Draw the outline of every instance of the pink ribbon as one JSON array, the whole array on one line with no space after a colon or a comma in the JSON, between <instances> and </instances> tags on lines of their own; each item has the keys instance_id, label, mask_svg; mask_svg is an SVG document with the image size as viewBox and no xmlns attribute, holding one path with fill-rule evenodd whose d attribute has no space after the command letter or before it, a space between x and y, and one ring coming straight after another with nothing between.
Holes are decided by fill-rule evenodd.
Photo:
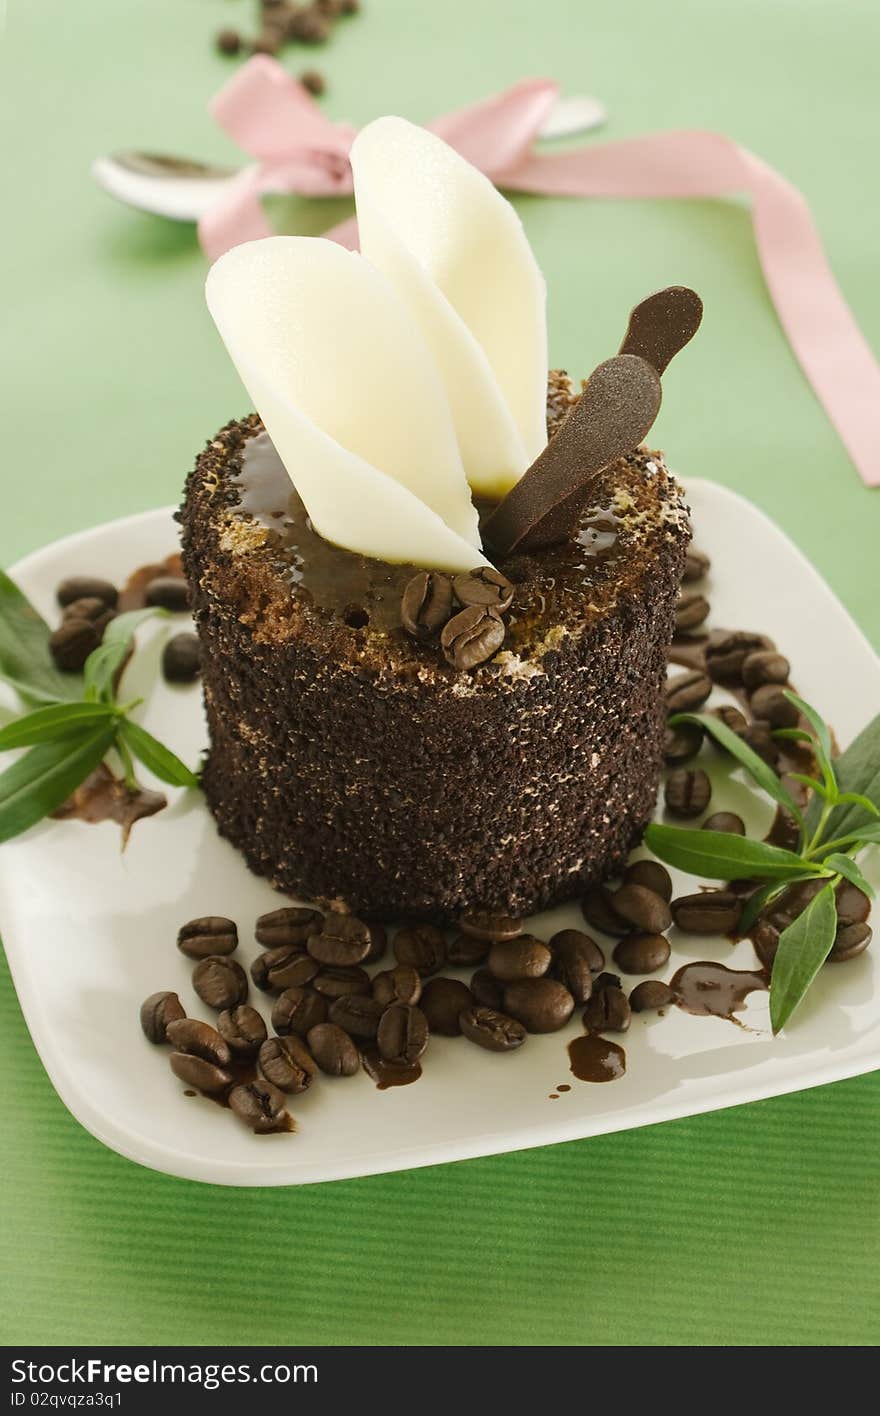
<instances>
[{"instance_id":1,"label":"pink ribbon","mask_svg":"<svg viewBox=\"0 0 880 1416\"><path fill-rule=\"evenodd\" d=\"M829 265L804 195L759 158L723 135L701 130L673 131L550 154L534 151L534 140L559 91L551 80L526 80L501 94L436 119L428 126L501 187L534 194L597 198L684 198L750 195L756 247L772 301L797 359L866 485L880 486L880 366L851 314ZM238 145L258 161L243 171L198 227L203 249L212 261L235 244L273 234L259 203L263 192L293 192L318 197L350 195L353 187L348 155L355 129L328 121L305 90L268 56L256 56L243 66L211 103L212 114ZM356 221L350 219L325 234L347 246L356 246Z\"/></svg>"}]
</instances>

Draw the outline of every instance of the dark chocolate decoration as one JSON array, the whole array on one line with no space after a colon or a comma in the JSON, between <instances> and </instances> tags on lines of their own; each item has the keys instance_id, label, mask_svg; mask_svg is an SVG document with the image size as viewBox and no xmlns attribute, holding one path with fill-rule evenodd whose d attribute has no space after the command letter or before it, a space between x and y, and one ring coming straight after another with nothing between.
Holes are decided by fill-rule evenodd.
<instances>
[{"instance_id":1,"label":"dark chocolate decoration","mask_svg":"<svg viewBox=\"0 0 880 1416\"><path fill-rule=\"evenodd\" d=\"M618 353L635 355L645 359L661 376L672 359L695 335L702 321L703 303L698 294L688 287L672 286L654 293L635 306L631 313L626 334Z\"/></svg>"},{"instance_id":2,"label":"dark chocolate decoration","mask_svg":"<svg viewBox=\"0 0 880 1416\"><path fill-rule=\"evenodd\" d=\"M592 478L604 467L640 445L659 412L662 395L659 376L651 364L638 356L627 354L608 359L594 370L580 398L552 440L483 524L484 541L498 554L508 554L514 550L530 551L562 541L573 532L590 496Z\"/></svg>"}]
</instances>

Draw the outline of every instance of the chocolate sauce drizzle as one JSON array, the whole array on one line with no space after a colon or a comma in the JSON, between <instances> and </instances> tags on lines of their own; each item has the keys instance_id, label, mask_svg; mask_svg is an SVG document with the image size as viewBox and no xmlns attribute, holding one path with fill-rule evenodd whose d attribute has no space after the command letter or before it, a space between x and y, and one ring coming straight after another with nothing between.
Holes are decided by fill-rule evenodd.
<instances>
[{"instance_id":1,"label":"chocolate sauce drizzle","mask_svg":"<svg viewBox=\"0 0 880 1416\"><path fill-rule=\"evenodd\" d=\"M626 1070L626 1055L622 1046L598 1034L588 1033L572 1040L568 1045L571 1072L580 1080L596 1083L603 1083L616 1080L623 1076Z\"/></svg>"},{"instance_id":2,"label":"chocolate sauce drizzle","mask_svg":"<svg viewBox=\"0 0 880 1416\"><path fill-rule=\"evenodd\" d=\"M732 970L718 961L697 961L683 966L673 976L670 985L676 996L676 1005L684 1011L696 1016L710 1016L724 1019L742 1027L742 1020L735 1015L744 1009L751 992L768 990L770 980L764 972Z\"/></svg>"}]
</instances>

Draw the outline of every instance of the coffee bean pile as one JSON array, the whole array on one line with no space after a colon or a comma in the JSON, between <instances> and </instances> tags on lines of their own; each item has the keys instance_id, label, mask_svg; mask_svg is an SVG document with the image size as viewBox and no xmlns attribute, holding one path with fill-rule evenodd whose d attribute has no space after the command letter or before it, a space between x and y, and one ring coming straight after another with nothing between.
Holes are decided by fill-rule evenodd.
<instances>
[{"instance_id":1,"label":"coffee bean pile","mask_svg":"<svg viewBox=\"0 0 880 1416\"><path fill-rule=\"evenodd\" d=\"M247 39L236 29L224 28L216 34L216 46L220 53L230 57L242 54L264 54L275 56L288 44L316 46L327 42L337 21L341 18L353 15L361 9L360 0L312 0L308 3L299 3L295 0L258 0L257 8L258 32L252 39ZM325 91L325 79L316 70L307 70L300 77L300 82L316 97Z\"/></svg>"},{"instance_id":2,"label":"coffee bean pile","mask_svg":"<svg viewBox=\"0 0 880 1416\"><path fill-rule=\"evenodd\" d=\"M261 950L247 974L234 957L239 945L238 927L228 917L208 916L187 921L178 931L177 949L194 963L192 982L195 993L216 1014L216 1026L188 1017L177 992L152 993L139 1010L142 1031L153 1044L171 1044L170 1069L189 1088L223 1102L257 1134L294 1129L286 1098L306 1092L319 1074L345 1078L364 1068L384 1084L415 1080L432 1034L463 1038L488 1052L505 1053L519 1049L530 1035L558 1032L580 1006L589 1032L622 1031L629 1025L630 1006L617 975L605 973L605 952L587 932L566 928L545 941L524 931L520 920L476 912L462 917L453 936L428 923L398 928L391 941L394 962L370 975L365 966L383 960L388 948L385 930L344 913L288 906L259 917L254 931ZM650 861L632 867L621 903L634 919L659 928L668 918L668 904L649 887L663 884L664 870ZM635 929L625 940L630 953L624 972L642 973L665 964L669 951L663 936ZM250 984L271 997L271 1036L263 1015L248 1001ZM672 995L656 989L631 1005L638 1011L664 1008ZM442 972L450 963L475 969L469 984Z\"/></svg>"},{"instance_id":3,"label":"coffee bean pile","mask_svg":"<svg viewBox=\"0 0 880 1416\"><path fill-rule=\"evenodd\" d=\"M711 610L707 598L692 587L707 575L711 563L704 553L693 547L688 554L677 611L673 652L684 649L697 666L669 677L665 693L669 714L702 709L716 684L737 697L741 706L729 702L711 710L729 729L750 745L765 762L784 777L788 763L774 730L801 726L798 711L784 695L790 679L790 663L766 635L745 631L707 631L705 623ZM698 755L706 736L699 724L678 724L668 727L664 754L670 770L664 786L664 805L669 816L694 819L703 816L711 801L711 780L702 768L684 766ZM743 898L735 888L698 891L670 902L673 922L682 931L713 935L735 935L742 910ZM781 932L802 912L823 881L793 885L761 915L751 937L764 967L771 968ZM855 957L868 946L872 933L867 921L870 903L862 892L844 881L838 888L838 931L828 962L840 962ZM605 890L595 893L587 918L613 935L615 895ZM701 822L704 829L745 835L745 823L737 814L718 810ZM796 845L797 833L795 823L780 812L773 831L792 831L792 840L771 837L778 844Z\"/></svg>"},{"instance_id":4,"label":"coffee bean pile","mask_svg":"<svg viewBox=\"0 0 880 1416\"><path fill-rule=\"evenodd\" d=\"M425 643L439 639L441 651L449 664L460 671L474 668L492 658L504 642L505 628L503 616L512 604L515 589L502 573L490 566L481 566L468 573L450 577L436 571L420 571L406 584L401 603L401 623L411 636Z\"/></svg>"},{"instance_id":5,"label":"coffee bean pile","mask_svg":"<svg viewBox=\"0 0 880 1416\"><path fill-rule=\"evenodd\" d=\"M64 672L81 672L89 655L101 644L106 627L119 613L146 606L158 606L172 613L186 613L189 604L188 587L182 573L172 573L168 563L176 559L172 556L167 562L135 571L121 592L114 584L100 577L81 575L66 578L56 587L56 599L62 611L61 622L50 637L49 648L56 666ZM162 669L165 679L172 683L190 683L200 674L200 642L194 633L179 633L169 638L163 650Z\"/></svg>"}]
</instances>

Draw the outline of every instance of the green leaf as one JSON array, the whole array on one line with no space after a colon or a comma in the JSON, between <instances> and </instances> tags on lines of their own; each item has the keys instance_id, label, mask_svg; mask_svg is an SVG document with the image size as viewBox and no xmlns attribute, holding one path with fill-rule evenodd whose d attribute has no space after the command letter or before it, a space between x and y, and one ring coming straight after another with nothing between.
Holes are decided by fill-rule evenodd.
<instances>
[{"instance_id":1,"label":"green leaf","mask_svg":"<svg viewBox=\"0 0 880 1416\"><path fill-rule=\"evenodd\" d=\"M849 856L839 853L832 853L823 859L823 865L843 877L868 896L872 901L875 897L875 892L873 887L865 877L855 861Z\"/></svg>"},{"instance_id":2,"label":"green leaf","mask_svg":"<svg viewBox=\"0 0 880 1416\"><path fill-rule=\"evenodd\" d=\"M737 928L739 933L743 935L749 934L758 917L772 900L786 888L801 881L815 878L815 872L809 870L803 874L769 882L749 896L743 908Z\"/></svg>"},{"instance_id":3,"label":"green leaf","mask_svg":"<svg viewBox=\"0 0 880 1416\"><path fill-rule=\"evenodd\" d=\"M125 718L121 724L121 734L124 741L138 759L163 782L180 787L194 787L199 785L199 779L175 754L139 725Z\"/></svg>"},{"instance_id":4,"label":"green leaf","mask_svg":"<svg viewBox=\"0 0 880 1416\"><path fill-rule=\"evenodd\" d=\"M727 833L678 828L652 823L646 828L644 840L653 853L667 863L695 875L724 880L756 878L787 880L799 875L819 873L819 868L812 866L795 853L767 843Z\"/></svg>"},{"instance_id":5,"label":"green leaf","mask_svg":"<svg viewBox=\"0 0 880 1416\"><path fill-rule=\"evenodd\" d=\"M773 964L770 994L770 1015L774 1036L785 1026L810 986L833 946L837 927L837 920L833 883L829 882L813 899L807 907L781 935Z\"/></svg>"},{"instance_id":6,"label":"green leaf","mask_svg":"<svg viewBox=\"0 0 880 1416\"><path fill-rule=\"evenodd\" d=\"M825 800L837 801L838 797L836 787L830 788L824 783L808 775L792 772L786 774L788 778L799 782L808 787L810 791L817 793Z\"/></svg>"},{"instance_id":7,"label":"green leaf","mask_svg":"<svg viewBox=\"0 0 880 1416\"><path fill-rule=\"evenodd\" d=\"M833 750L829 728L822 717L813 707L791 690L784 690L784 697L796 707L813 729L815 736L814 749L828 792L835 792L837 785L837 779L832 757Z\"/></svg>"},{"instance_id":8,"label":"green leaf","mask_svg":"<svg viewBox=\"0 0 880 1416\"><path fill-rule=\"evenodd\" d=\"M145 609L125 613L118 616L107 625L101 645L91 653L86 661L84 672L85 692L90 701L113 701L117 678L130 652L135 631L146 619L158 616L167 617L167 612L157 607L149 607Z\"/></svg>"},{"instance_id":9,"label":"green leaf","mask_svg":"<svg viewBox=\"0 0 880 1416\"><path fill-rule=\"evenodd\" d=\"M853 792L846 792L838 795L838 802L843 803L852 803L861 805L871 818L880 818L880 809L867 797L861 793Z\"/></svg>"},{"instance_id":10,"label":"green leaf","mask_svg":"<svg viewBox=\"0 0 880 1416\"><path fill-rule=\"evenodd\" d=\"M82 693L82 678L76 674L63 674L55 667L49 648L50 629L28 599L5 572L0 571L0 676L12 685L22 697L31 701L46 702L79 698Z\"/></svg>"},{"instance_id":11,"label":"green leaf","mask_svg":"<svg viewBox=\"0 0 880 1416\"><path fill-rule=\"evenodd\" d=\"M835 838L827 842L827 848L831 849L846 846L852 849L872 845L880 845L880 824L872 824L863 826L850 834Z\"/></svg>"},{"instance_id":12,"label":"green leaf","mask_svg":"<svg viewBox=\"0 0 880 1416\"><path fill-rule=\"evenodd\" d=\"M115 728L106 724L86 731L78 738L38 744L0 775L0 842L6 841L28 829L60 806L102 761L113 740Z\"/></svg>"},{"instance_id":13,"label":"green leaf","mask_svg":"<svg viewBox=\"0 0 880 1416\"><path fill-rule=\"evenodd\" d=\"M762 912L772 899L785 888L789 881L772 880L754 891L745 901L737 928L742 935L748 934Z\"/></svg>"},{"instance_id":14,"label":"green leaf","mask_svg":"<svg viewBox=\"0 0 880 1416\"><path fill-rule=\"evenodd\" d=\"M109 721L113 716L113 709L105 705L82 702L50 705L36 710L17 719L0 730L0 751L33 745L40 742L54 740L75 735L98 720Z\"/></svg>"},{"instance_id":15,"label":"green leaf","mask_svg":"<svg viewBox=\"0 0 880 1416\"><path fill-rule=\"evenodd\" d=\"M862 731L848 748L834 761L840 791L845 794L854 793L867 797L875 807L880 808L880 713ZM872 819L872 814L858 803L849 802L838 805L827 820L822 839L829 841L853 835ZM815 799L807 809L807 826L812 831L816 831L823 804Z\"/></svg>"},{"instance_id":16,"label":"green leaf","mask_svg":"<svg viewBox=\"0 0 880 1416\"><path fill-rule=\"evenodd\" d=\"M720 719L708 714L673 714L668 721L673 725L682 722L691 722L699 725L734 757L749 773L755 781L769 796L793 815L800 825L803 821L802 813L772 768Z\"/></svg>"}]
</instances>

